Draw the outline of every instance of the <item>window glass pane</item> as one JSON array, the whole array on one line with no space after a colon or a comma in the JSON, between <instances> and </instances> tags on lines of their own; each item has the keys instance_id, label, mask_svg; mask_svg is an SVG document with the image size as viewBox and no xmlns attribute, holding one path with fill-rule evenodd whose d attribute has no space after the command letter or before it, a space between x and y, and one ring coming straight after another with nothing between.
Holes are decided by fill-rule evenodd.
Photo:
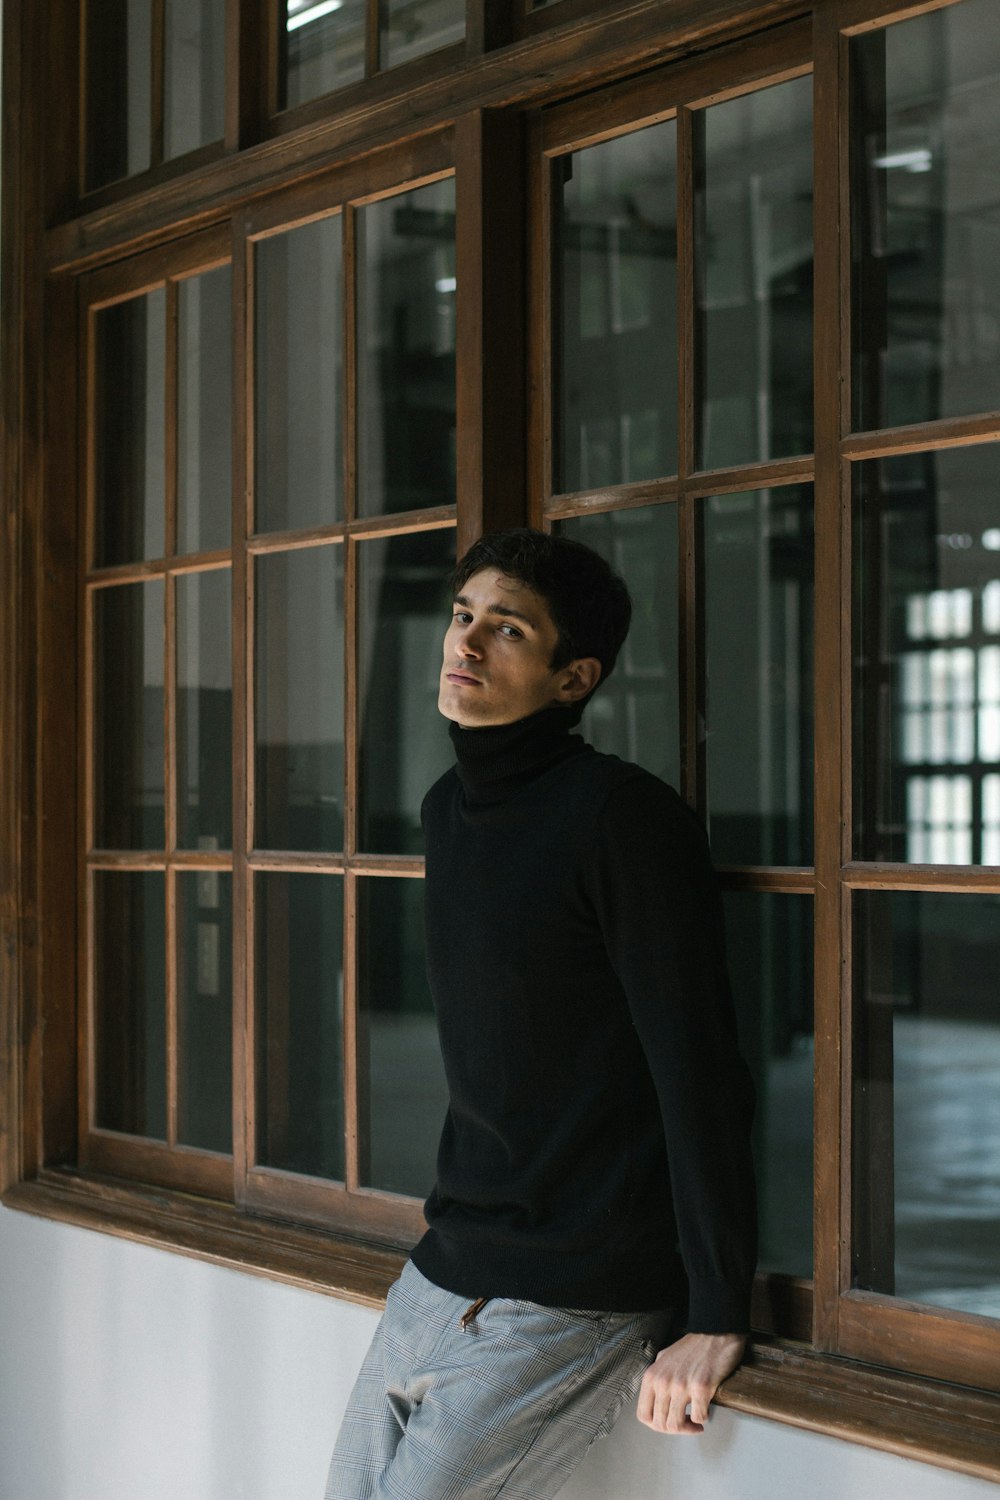
<instances>
[{"instance_id":1,"label":"window glass pane","mask_svg":"<svg viewBox=\"0 0 1000 1500\"><path fill-rule=\"evenodd\" d=\"M809 897L757 892L726 892L725 899L727 954L740 1027L741 1046L753 1073L757 1091L754 1142L760 1221L760 1270L812 1278L813 1119L813 908Z\"/></svg>"},{"instance_id":2,"label":"window glass pane","mask_svg":"<svg viewBox=\"0 0 1000 1500\"><path fill-rule=\"evenodd\" d=\"M706 757L710 830L714 858L723 863L808 866L812 859L813 715L813 531L811 486L793 486L708 498L701 506L704 558L707 700Z\"/></svg>"},{"instance_id":3,"label":"window glass pane","mask_svg":"<svg viewBox=\"0 0 1000 1500\"><path fill-rule=\"evenodd\" d=\"M854 424L861 428L893 426L1000 407L1000 362L997 358L1000 302L996 265L1000 218L1000 185L994 164L1000 143L1000 37L993 0L966 0L851 40L854 160L852 167L854 258Z\"/></svg>"},{"instance_id":4,"label":"window glass pane","mask_svg":"<svg viewBox=\"0 0 1000 1500\"><path fill-rule=\"evenodd\" d=\"M282 31L284 106L290 108L362 78L365 70L365 0L287 0L284 8L279 7L279 21Z\"/></svg>"},{"instance_id":5,"label":"window glass pane","mask_svg":"<svg viewBox=\"0 0 1000 1500\"><path fill-rule=\"evenodd\" d=\"M254 875L256 918L256 975L257 1160L259 1164L325 1178L344 1179L343 1010L343 883L340 876L259 872Z\"/></svg>"},{"instance_id":6,"label":"window glass pane","mask_svg":"<svg viewBox=\"0 0 1000 1500\"><path fill-rule=\"evenodd\" d=\"M581 727L584 736L595 748L642 765L676 788L680 774L678 712L678 548L676 506L669 504L578 517L558 524L557 531L595 549L626 580L633 600L633 616L629 633L610 679L600 688L586 710Z\"/></svg>"},{"instance_id":7,"label":"window glass pane","mask_svg":"<svg viewBox=\"0 0 1000 1500\"><path fill-rule=\"evenodd\" d=\"M151 95L152 0L104 0L86 5L86 147L85 184L88 190L147 169L151 160Z\"/></svg>"},{"instance_id":8,"label":"window glass pane","mask_svg":"<svg viewBox=\"0 0 1000 1500\"><path fill-rule=\"evenodd\" d=\"M343 605L342 545L331 545L258 557L256 566L255 771L256 847L286 850L337 850L342 846L344 778Z\"/></svg>"},{"instance_id":9,"label":"window glass pane","mask_svg":"<svg viewBox=\"0 0 1000 1500\"><path fill-rule=\"evenodd\" d=\"M361 911L359 1028L367 1061L368 1118L359 1122L362 1138L362 1183L386 1190L424 1198L433 1186L436 1154L448 1100L435 1018L425 971L422 881L370 878L359 881Z\"/></svg>"},{"instance_id":10,"label":"window glass pane","mask_svg":"<svg viewBox=\"0 0 1000 1500\"><path fill-rule=\"evenodd\" d=\"M996 978L1000 962L1000 896L887 891L857 893L855 909L857 964L855 1095L855 1284L864 1288L962 1311L1000 1317L1000 1014Z\"/></svg>"},{"instance_id":11,"label":"window glass pane","mask_svg":"<svg viewBox=\"0 0 1000 1500\"><path fill-rule=\"evenodd\" d=\"M555 163L557 178L562 173L561 210L558 220L559 328L555 343L556 490L573 492L668 475L677 467L676 196L676 126L670 121L580 151Z\"/></svg>"},{"instance_id":12,"label":"window glass pane","mask_svg":"<svg viewBox=\"0 0 1000 1500\"><path fill-rule=\"evenodd\" d=\"M255 374L256 530L267 531L300 528L336 521L343 515L342 228L339 214L259 242L255 247Z\"/></svg>"},{"instance_id":13,"label":"window glass pane","mask_svg":"<svg viewBox=\"0 0 1000 1500\"><path fill-rule=\"evenodd\" d=\"M177 458L178 552L229 548L231 544L231 417L232 399L231 268L227 265L178 283L178 403Z\"/></svg>"},{"instance_id":14,"label":"window glass pane","mask_svg":"<svg viewBox=\"0 0 1000 1500\"><path fill-rule=\"evenodd\" d=\"M361 724L359 824L359 847L371 852L422 853L420 806L427 789L454 761L445 721L436 709L444 636L451 615L447 576L454 562L454 532L450 528L359 543L360 603L360 665L359 704Z\"/></svg>"},{"instance_id":15,"label":"window glass pane","mask_svg":"<svg viewBox=\"0 0 1000 1500\"><path fill-rule=\"evenodd\" d=\"M1000 769L1000 647L997 606L1000 571L1000 531L996 526L1000 447L981 445L868 462L855 469L855 684L853 713L855 736L855 846L858 858L940 864L997 863L990 780Z\"/></svg>"},{"instance_id":16,"label":"window glass pane","mask_svg":"<svg viewBox=\"0 0 1000 1500\"><path fill-rule=\"evenodd\" d=\"M160 289L101 310L95 314L96 362L95 471L95 564L104 566L164 556L165 290Z\"/></svg>"},{"instance_id":17,"label":"window glass pane","mask_svg":"<svg viewBox=\"0 0 1000 1500\"><path fill-rule=\"evenodd\" d=\"M225 75L225 4L217 0L164 0L165 45L164 66L164 148L166 157L171 158L224 137Z\"/></svg>"},{"instance_id":18,"label":"window glass pane","mask_svg":"<svg viewBox=\"0 0 1000 1500\"><path fill-rule=\"evenodd\" d=\"M166 1139L165 878L163 872L99 871L93 872L94 895L95 1127L159 1139Z\"/></svg>"},{"instance_id":19,"label":"window glass pane","mask_svg":"<svg viewBox=\"0 0 1000 1500\"><path fill-rule=\"evenodd\" d=\"M383 12L384 19L381 32L381 60L383 68L390 68L463 39L465 32L465 0L388 0Z\"/></svg>"},{"instance_id":20,"label":"window glass pane","mask_svg":"<svg viewBox=\"0 0 1000 1500\"><path fill-rule=\"evenodd\" d=\"M95 847L163 849L165 844L164 741L164 586L161 578L143 583L99 589L94 594Z\"/></svg>"},{"instance_id":21,"label":"window glass pane","mask_svg":"<svg viewBox=\"0 0 1000 1500\"><path fill-rule=\"evenodd\" d=\"M178 1142L183 1145L226 1153L232 1152L232 942L231 877L228 872L214 871L177 872L177 905L179 961L178 976Z\"/></svg>"},{"instance_id":22,"label":"window glass pane","mask_svg":"<svg viewBox=\"0 0 1000 1500\"><path fill-rule=\"evenodd\" d=\"M455 502L455 180L449 179L366 206L358 211L359 348L358 363L359 505L364 516L449 504Z\"/></svg>"},{"instance_id":23,"label":"window glass pane","mask_svg":"<svg viewBox=\"0 0 1000 1500\"><path fill-rule=\"evenodd\" d=\"M177 796L177 842L179 848L230 849L232 842L232 687L231 654L231 576L228 568L179 576L176 581L177 669L176 718Z\"/></svg>"},{"instance_id":24,"label":"window glass pane","mask_svg":"<svg viewBox=\"0 0 1000 1500\"><path fill-rule=\"evenodd\" d=\"M741 464L809 452L812 445L812 77L804 77L717 105L698 115L703 142L702 187L696 221L700 231L696 252L701 369L699 411L699 461L702 468Z\"/></svg>"}]
</instances>

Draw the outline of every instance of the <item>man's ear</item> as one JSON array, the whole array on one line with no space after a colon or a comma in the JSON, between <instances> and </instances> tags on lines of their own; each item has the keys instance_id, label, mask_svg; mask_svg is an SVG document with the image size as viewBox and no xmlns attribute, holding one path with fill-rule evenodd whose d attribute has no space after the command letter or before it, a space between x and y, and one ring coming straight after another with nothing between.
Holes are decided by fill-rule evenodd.
<instances>
[{"instance_id":1,"label":"man's ear","mask_svg":"<svg viewBox=\"0 0 1000 1500\"><path fill-rule=\"evenodd\" d=\"M595 688L601 677L601 662L595 658L589 657L576 659L568 664L563 671L563 679L558 692L558 701L565 704L574 703L585 697Z\"/></svg>"}]
</instances>

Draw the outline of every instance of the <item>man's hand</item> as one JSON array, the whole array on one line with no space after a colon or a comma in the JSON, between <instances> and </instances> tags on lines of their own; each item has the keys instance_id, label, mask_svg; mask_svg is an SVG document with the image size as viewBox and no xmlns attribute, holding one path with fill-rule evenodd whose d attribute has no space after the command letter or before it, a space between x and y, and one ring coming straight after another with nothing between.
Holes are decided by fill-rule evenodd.
<instances>
[{"instance_id":1,"label":"man's hand","mask_svg":"<svg viewBox=\"0 0 1000 1500\"><path fill-rule=\"evenodd\" d=\"M719 1386L738 1366L745 1350L746 1338L737 1335L689 1333L662 1350L643 1376L637 1410L638 1419L656 1432L694 1434L702 1432L708 1417L708 1408Z\"/></svg>"}]
</instances>

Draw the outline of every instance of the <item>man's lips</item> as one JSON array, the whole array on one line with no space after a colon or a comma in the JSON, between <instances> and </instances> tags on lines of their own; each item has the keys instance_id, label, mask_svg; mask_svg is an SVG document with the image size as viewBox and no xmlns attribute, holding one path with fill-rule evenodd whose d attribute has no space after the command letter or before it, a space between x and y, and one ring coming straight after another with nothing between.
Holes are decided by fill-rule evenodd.
<instances>
[{"instance_id":1,"label":"man's lips","mask_svg":"<svg viewBox=\"0 0 1000 1500\"><path fill-rule=\"evenodd\" d=\"M448 672L446 675L448 681L461 685L482 685L481 680L477 679L466 673L454 672Z\"/></svg>"}]
</instances>

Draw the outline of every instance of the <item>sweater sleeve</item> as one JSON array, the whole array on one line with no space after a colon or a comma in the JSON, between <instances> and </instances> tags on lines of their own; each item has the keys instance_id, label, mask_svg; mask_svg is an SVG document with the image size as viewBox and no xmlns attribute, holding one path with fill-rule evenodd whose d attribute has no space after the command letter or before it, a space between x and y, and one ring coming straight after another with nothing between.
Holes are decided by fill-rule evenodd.
<instances>
[{"instance_id":1,"label":"sweater sleeve","mask_svg":"<svg viewBox=\"0 0 1000 1500\"><path fill-rule=\"evenodd\" d=\"M756 1256L756 1203L751 1145L755 1090L737 1043L735 1015L725 962L721 898L702 825L672 789L651 775L641 773L620 784L609 796L597 825L592 894L610 960L622 984L657 1093L662 1116L680 1249L689 1284L688 1331L746 1333Z\"/></svg>"}]
</instances>

